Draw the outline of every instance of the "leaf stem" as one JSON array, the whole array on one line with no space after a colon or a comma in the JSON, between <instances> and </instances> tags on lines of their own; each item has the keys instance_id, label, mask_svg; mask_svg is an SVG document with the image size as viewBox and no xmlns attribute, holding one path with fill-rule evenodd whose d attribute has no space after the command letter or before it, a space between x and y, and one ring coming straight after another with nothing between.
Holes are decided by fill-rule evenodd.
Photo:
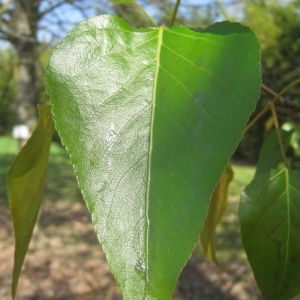
<instances>
[{"instance_id":1,"label":"leaf stem","mask_svg":"<svg viewBox=\"0 0 300 300\"><path fill-rule=\"evenodd\" d=\"M262 116L270 110L270 106L271 106L269 102L264 108L260 111L255 116L247 125L244 131L244 134L252 128L258 121Z\"/></svg>"},{"instance_id":2,"label":"leaf stem","mask_svg":"<svg viewBox=\"0 0 300 300\"><path fill-rule=\"evenodd\" d=\"M277 93L270 88L264 84L261 84L261 89L273 96L272 102L274 103L279 100L280 100L280 96L281 97L289 90L295 86L300 84L300 78L297 78L297 79L293 81L288 85L282 89L279 93Z\"/></svg>"},{"instance_id":3,"label":"leaf stem","mask_svg":"<svg viewBox=\"0 0 300 300\"><path fill-rule=\"evenodd\" d=\"M295 86L300 84L300 78L297 78L297 79L293 81L279 92L279 96L281 96L287 92L289 90Z\"/></svg>"},{"instance_id":4,"label":"leaf stem","mask_svg":"<svg viewBox=\"0 0 300 300\"><path fill-rule=\"evenodd\" d=\"M271 109L272 105L276 103L288 90L297 85L300 84L300 78L297 79L293 81L279 92L280 93L277 93L265 84L261 84L260 88L264 91L273 96L273 99L248 123L244 131L244 133L245 133L251 129L261 117Z\"/></svg>"},{"instance_id":5,"label":"leaf stem","mask_svg":"<svg viewBox=\"0 0 300 300\"><path fill-rule=\"evenodd\" d=\"M224 6L224 5L221 0L217 0L215 1L218 8L220 12L220 13L224 18L226 20L230 21L231 18L227 12Z\"/></svg>"},{"instance_id":6,"label":"leaf stem","mask_svg":"<svg viewBox=\"0 0 300 300\"><path fill-rule=\"evenodd\" d=\"M261 84L261 90L262 90L275 97L279 94L277 93L271 89L271 88L264 84Z\"/></svg>"},{"instance_id":7,"label":"leaf stem","mask_svg":"<svg viewBox=\"0 0 300 300\"><path fill-rule=\"evenodd\" d=\"M176 4L175 4L171 19L170 23L170 27L174 26L174 25L176 18L178 10L178 9L180 5L181 0L176 0Z\"/></svg>"},{"instance_id":8,"label":"leaf stem","mask_svg":"<svg viewBox=\"0 0 300 300\"><path fill-rule=\"evenodd\" d=\"M134 5L143 12L143 14L147 17L150 22L154 27L158 27L158 25L154 20L143 7L143 6L138 3L135 1L133 1L132 4Z\"/></svg>"},{"instance_id":9,"label":"leaf stem","mask_svg":"<svg viewBox=\"0 0 300 300\"><path fill-rule=\"evenodd\" d=\"M288 168L288 161L285 153L285 149L282 138L280 131L280 129L279 124L275 107L275 104L273 103L271 103L271 109L272 117L274 122L274 126L275 128L278 141L283 162L286 168Z\"/></svg>"}]
</instances>

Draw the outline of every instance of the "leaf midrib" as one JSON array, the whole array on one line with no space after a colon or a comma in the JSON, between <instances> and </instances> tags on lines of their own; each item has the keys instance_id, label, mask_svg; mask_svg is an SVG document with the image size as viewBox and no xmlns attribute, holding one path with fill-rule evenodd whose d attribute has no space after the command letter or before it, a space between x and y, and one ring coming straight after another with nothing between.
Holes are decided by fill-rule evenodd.
<instances>
[{"instance_id":1,"label":"leaf midrib","mask_svg":"<svg viewBox=\"0 0 300 300\"><path fill-rule=\"evenodd\" d=\"M284 168L285 183L286 203L287 224L286 249L285 259L284 263L284 267L282 275L281 280L279 287L280 287L279 291L280 291L284 283L286 275L288 262L289 257L290 237L290 227L291 223L290 214L290 196L289 181L290 183L289 174L289 170L286 168Z\"/></svg>"},{"instance_id":2,"label":"leaf midrib","mask_svg":"<svg viewBox=\"0 0 300 300\"><path fill-rule=\"evenodd\" d=\"M164 28L159 26L158 31L158 37L156 55L155 60L156 64L154 77L151 104L151 119L149 137L149 146L148 169L147 187L146 196L145 214L146 220L146 229L145 227L146 233L145 247L146 255L145 259L146 267L146 282L145 287L144 296L146 296L146 292L148 288L148 284L150 283L149 276L149 236L150 230L149 207L150 192L151 180L151 169L152 163L153 141L154 122L155 116L155 110L157 90L157 85L160 66L160 62L161 50L163 42L163 34Z\"/></svg>"}]
</instances>

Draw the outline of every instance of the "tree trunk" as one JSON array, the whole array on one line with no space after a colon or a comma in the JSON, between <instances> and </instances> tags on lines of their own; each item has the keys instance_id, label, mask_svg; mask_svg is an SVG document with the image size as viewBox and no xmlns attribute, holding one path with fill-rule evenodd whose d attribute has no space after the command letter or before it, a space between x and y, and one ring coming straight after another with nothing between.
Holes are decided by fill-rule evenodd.
<instances>
[{"instance_id":1,"label":"tree trunk","mask_svg":"<svg viewBox=\"0 0 300 300\"><path fill-rule=\"evenodd\" d=\"M16 90L17 90L15 102L14 102L13 106L16 124L22 124L28 126L30 132L36 124L37 116L36 107L38 103L41 89L41 70L38 58L37 26L38 18L38 5L39 1L33 0L16 0L12 16L12 28L14 32L14 37L11 38L11 42L15 48L19 59L18 66L15 70Z\"/></svg>"}]
</instances>

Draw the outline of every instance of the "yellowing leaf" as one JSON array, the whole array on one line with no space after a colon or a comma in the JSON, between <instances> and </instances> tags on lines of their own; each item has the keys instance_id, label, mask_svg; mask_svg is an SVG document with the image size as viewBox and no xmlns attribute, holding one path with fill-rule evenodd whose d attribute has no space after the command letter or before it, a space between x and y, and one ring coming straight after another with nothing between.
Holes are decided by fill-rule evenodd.
<instances>
[{"instance_id":1,"label":"yellowing leaf","mask_svg":"<svg viewBox=\"0 0 300 300\"><path fill-rule=\"evenodd\" d=\"M49 151L54 130L53 122L49 105L43 105L39 107L40 118L36 128L27 142L21 150L10 168L7 177L7 187L11 213L13 222L15 237L15 244L14 263L12 289L12 297L15 298L18 281L21 269L28 246L30 241L41 203L44 188L44 184L47 170Z\"/></svg>"},{"instance_id":2,"label":"yellowing leaf","mask_svg":"<svg viewBox=\"0 0 300 300\"><path fill-rule=\"evenodd\" d=\"M218 265L220 265L216 256L215 245L215 234L216 228L220 221L226 209L227 205L227 200L228 188L231 181L233 177L233 173L230 162L226 167L220 179L217 184L211 199L210 201L208 213L206 218L204 227L201 233L201 242L204 248L205 254L211 259Z\"/></svg>"}]
</instances>

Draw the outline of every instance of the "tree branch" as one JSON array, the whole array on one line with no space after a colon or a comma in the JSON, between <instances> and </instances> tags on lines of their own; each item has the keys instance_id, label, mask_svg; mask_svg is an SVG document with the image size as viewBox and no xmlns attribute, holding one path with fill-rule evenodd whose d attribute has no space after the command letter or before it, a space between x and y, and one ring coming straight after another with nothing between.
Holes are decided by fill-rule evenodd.
<instances>
[{"instance_id":1,"label":"tree branch","mask_svg":"<svg viewBox=\"0 0 300 300\"><path fill-rule=\"evenodd\" d=\"M180 4L181 0L177 0L175 5L174 8L171 19L170 26L171 28L174 24L176 19L177 14Z\"/></svg>"},{"instance_id":2,"label":"tree branch","mask_svg":"<svg viewBox=\"0 0 300 300\"><path fill-rule=\"evenodd\" d=\"M290 110L296 113L300 113L300 104L295 102L290 101L286 99L279 99L281 100L277 102L277 106L285 108L287 108L292 109Z\"/></svg>"},{"instance_id":3,"label":"tree branch","mask_svg":"<svg viewBox=\"0 0 300 300\"><path fill-rule=\"evenodd\" d=\"M47 14L51 12L57 8L63 5L69 3L67 4L71 4L75 1L71 0L64 0L57 2L57 3L50 7L49 7L43 11L42 11L38 14L38 18L39 20L45 16Z\"/></svg>"},{"instance_id":4,"label":"tree branch","mask_svg":"<svg viewBox=\"0 0 300 300\"><path fill-rule=\"evenodd\" d=\"M24 35L20 35L20 34L5 26L1 25L0 26L0 33L4 34L3 35L3 37L0 36L1 39L5 39L9 41L15 40L17 39L22 41L23 42L37 43L36 39L33 38L29 36Z\"/></svg>"}]
</instances>

